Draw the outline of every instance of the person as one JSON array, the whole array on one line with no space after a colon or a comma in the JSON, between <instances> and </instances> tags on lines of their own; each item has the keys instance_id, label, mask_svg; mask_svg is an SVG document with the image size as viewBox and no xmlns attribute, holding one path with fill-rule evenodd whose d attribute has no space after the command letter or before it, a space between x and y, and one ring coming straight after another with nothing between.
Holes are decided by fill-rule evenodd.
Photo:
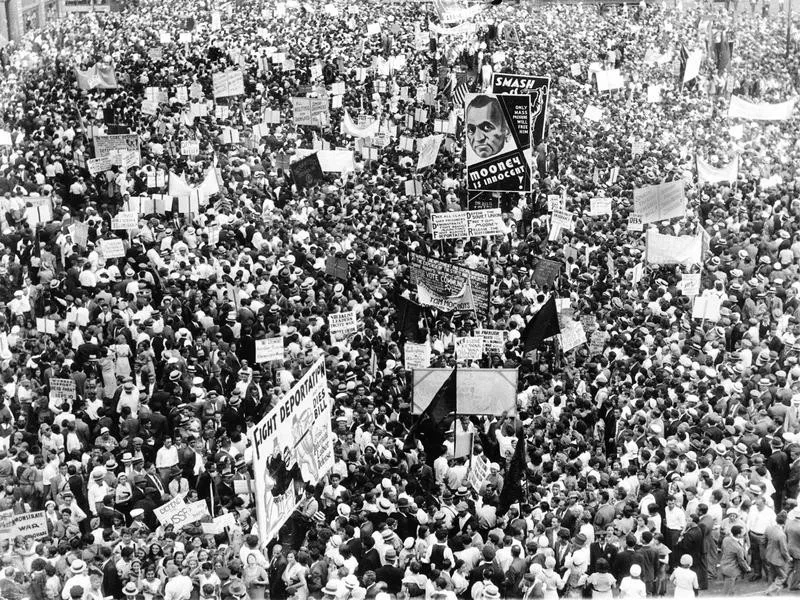
<instances>
[{"instance_id":1,"label":"person","mask_svg":"<svg viewBox=\"0 0 800 600\"><path fill-rule=\"evenodd\" d=\"M609 572L609 562L602 558L597 561L596 571L590 575L587 580L587 586L591 586L592 598L596 600L608 600L613 598L613 590L616 585L616 580Z\"/></svg>"},{"instance_id":2,"label":"person","mask_svg":"<svg viewBox=\"0 0 800 600\"><path fill-rule=\"evenodd\" d=\"M765 594L773 595L782 589L787 578L788 566L791 560L788 550L786 534L784 528L787 518L786 513L782 510L776 517L775 523L767 527L765 534L764 558L767 570L767 579L769 586Z\"/></svg>"},{"instance_id":3,"label":"person","mask_svg":"<svg viewBox=\"0 0 800 600\"><path fill-rule=\"evenodd\" d=\"M288 552L286 558L286 567L283 571L281 577L285 585L287 596L296 600L305 600L308 595L308 587L306 581L307 567L305 554L302 558L302 562L298 561L294 552Z\"/></svg>"},{"instance_id":4,"label":"person","mask_svg":"<svg viewBox=\"0 0 800 600\"><path fill-rule=\"evenodd\" d=\"M247 555L245 567L242 576L242 580L247 590L248 596L253 600L263 600L265 591L265 586L269 586L268 576L266 570L258 561L258 553L251 553Z\"/></svg>"},{"instance_id":5,"label":"person","mask_svg":"<svg viewBox=\"0 0 800 600\"><path fill-rule=\"evenodd\" d=\"M641 600L647 597L646 585L641 579L641 566L637 564L630 565L629 575L622 578L619 587L619 598L626 600L631 599Z\"/></svg>"},{"instance_id":6,"label":"person","mask_svg":"<svg viewBox=\"0 0 800 600\"><path fill-rule=\"evenodd\" d=\"M680 566L675 569L670 577L670 581L675 585L674 594L675 598L683 599L694 598L698 590L700 589L697 575L691 568L693 564L693 557L685 553L680 560Z\"/></svg>"},{"instance_id":7,"label":"person","mask_svg":"<svg viewBox=\"0 0 800 600\"><path fill-rule=\"evenodd\" d=\"M723 538L720 556L720 572L723 578L723 593L728 596L733 595L736 588L737 581L740 581L746 574L750 572L751 568L746 559L745 550L743 543L744 530L742 526L737 524L732 526L729 533Z\"/></svg>"},{"instance_id":8,"label":"person","mask_svg":"<svg viewBox=\"0 0 800 600\"><path fill-rule=\"evenodd\" d=\"M511 133L499 101L496 97L485 95L478 95L472 99L466 108L466 123L467 139L472 150L479 159L487 159L500 153L506 145Z\"/></svg>"}]
</instances>

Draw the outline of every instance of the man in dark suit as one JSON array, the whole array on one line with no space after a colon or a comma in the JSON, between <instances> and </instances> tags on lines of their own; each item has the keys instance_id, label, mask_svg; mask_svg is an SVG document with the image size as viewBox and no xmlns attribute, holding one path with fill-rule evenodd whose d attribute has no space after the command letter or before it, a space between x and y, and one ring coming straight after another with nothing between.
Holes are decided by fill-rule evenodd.
<instances>
[{"instance_id":1,"label":"man in dark suit","mask_svg":"<svg viewBox=\"0 0 800 600\"><path fill-rule=\"evenodd\" d=\"M402 582L404 574L403 570L396 566L397 558L397 554L394 548L388 548L384 554L385 564L376 570L376 580L381 581L386 583L386 592L390 594L398 594L402 588Z\"/></svg>"},{"instance_id":2,"label":"man in dark suit","mask_svg":"<svg viewBox=\"0 0 800 600\"><path fill-rule=\"evenodd\" d=\"M700 589L707 589L708 585L707 572L702 568L701 564L704 548L704 533L699 524L699 516L693 513L688 520L686 529L678 542L677 546L679 555L688 554L693 558L692 568L698 576L698 581Z\"/></svg>"},{"instance_id":3,"label":"man in dark suit","mask_svg":"<svg viewBox=\"0 0 800 600\"><path fill-rule=\"evenodd\" d=\"M589 574L596 572L597 561L600 559L605 559L609 565L613 565L618 550L614 545L607 543L607 533L605 529L597 529L595 533L596 541L590 544L590 557Z\"/></svg>"},{"instance_id":4,"label":"man in dark suit","mask_svg":"<svg viewBox=\"0 0 800 600\"><path fill-rule=\"evenodd\" d=\"M625 548L621 550L616 554L612 563L612 571L615 578L619 581L630 574L630 567L635 563L635 554L636 538L632 534L628 534L625 539Z\"/></svg>"},{"instance_id":5,"label":"man in dark suit","mask_svg":"<svg viewBox=\"0 0 800 600\"><path fill-rule=\"evenodd\" d=\"M279 600L283 600L287 597L285 584L282 579L282 575L286 568L287 562L282 553L282 546L276 543L272 550L272 558L267 570L269 583L270 598Z\"/></svg>"},{"instance_id":6,"label":"man in dark suit","mask_svg":"<svg viewBox=\"0 0 800 600\"><path fill-rule=\"evenodd\" d=\"M790 466L789 458L783 450L783 443L779 437L774 437L770 443L772 453L766 461L765 466L770 473L772 478L772 483L775 489L773 496L772 495L776 513L782 509L786 483L789 476Z\"/></svg>"}]
</instances>

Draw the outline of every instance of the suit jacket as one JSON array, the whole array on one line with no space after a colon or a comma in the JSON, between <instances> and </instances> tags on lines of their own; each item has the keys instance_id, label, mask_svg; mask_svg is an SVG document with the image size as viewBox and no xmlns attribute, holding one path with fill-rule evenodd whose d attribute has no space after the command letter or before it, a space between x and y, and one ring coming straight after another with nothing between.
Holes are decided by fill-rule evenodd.
<instances>
[{"instance_id":1,"label":"suit jacket","mask_svg":"<svg viewBox=\"0 0 800 600\"><path fill-rule=\"evenodd\" d=\"M769 563L774 565L785 566L790 559L787 544L787 537L781 526L776 524L768 527L765 532L766 546L764 553L764 559Z\"/></svg>"},{"instance_id":2,"label":"suit jacket","mask_svg":"<svg viewBox=\"0 0 800 600\"><path fill-rule=\"evenodd\" d=\"M614 564L614 560L618 551L616 547L611 544L605 543L603 548L599 542L595 542L590 545L590 558L589 573L595 572L596 570L597 561L602 558L608 562L609 567Z\"/></svg>"},{"instance_id":3,"label":"suit jacket","mask_svg":"<svg viewBox=\"0 0 800 600\"><path fill-rule=\"evenodd\" d=\"M794 559L800 559L800 519L792 519L794 518L788 520L785 527L785 531L787 538L787 545L790 556Z\"/></svg>"},{"instance_id":4,"label":"suit jacket","mask_svg":"<svg viewBox=\"0 0 800 600\"><path fill-rule=\"evenodd\" d=\"M270 597L280 599L286 598L286 586L282 579L282 575L287 565L286 559L281 554L277 558L272 559L267 570L269 583Z\"/></svg>"},{"instance_id":5,"label":"suit jacket","mask_svg":"<svg viewBox=\"0 0 800 600\"><path fill-rule=\"evenodd\" d=\"M749 565L746 559L743 545L735 538L731 535L727 535L722 542L720 560L720 569L723 576L732 577L742 576L741 575L750 571Z\"/></svg>"}]
</instances>

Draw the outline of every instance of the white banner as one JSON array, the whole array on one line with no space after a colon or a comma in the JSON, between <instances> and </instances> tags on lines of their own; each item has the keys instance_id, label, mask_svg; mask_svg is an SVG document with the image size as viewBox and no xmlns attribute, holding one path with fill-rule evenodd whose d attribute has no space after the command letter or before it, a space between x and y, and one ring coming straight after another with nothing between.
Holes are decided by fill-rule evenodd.
<instances>
[{"instance_id":1,"label":"white banner","mask_svg":"<svg viewBox=\"0 0 800 600\"><path fill-rule=\"evenodd\" d=\"M244 94L244 87L243 72L239 69L235 70L212 74L212 80L213 94L214 98L230 97Z\"/></svg>"},{"instance_id":2,"label":"white banner","mask_svg":"<svg viewBox=\"0 0 800 600\"><path fill-rule=\"evenodd\" d=\"M708 183L733 182L737 180L738 174L739 160L738 156L728 164L722 167L716 168L707 163L702 157L698 156L696 160L697 166L698 183Z\"/></svg>"},{"instance_id":3,"label":"white banner","mask_svg":"<svg viewBox=\"0 0 800 600\"><path fill-rule=\"evenodd\" d=\"M698 272L697 274L683 274L681 279L677 284L677 289L681 291L685 296L692 297L700 294L701 276Z\"/></svg>"},{"instance_id":4,"label":"white banner","mask_svg":"<svg viewBox=\"0 0 800 600\"><path fill-rule=\"evenodd\" d=\"M433 240L458 239L464 239L468 237L468 223L466 211L456 211L454 212L441 212L431 214L431 229Z\"/></svg>"},{"instance_id":5,"label":"white banner","mask_svg":"<svg viewBox=\"0 0 800 600\"><path fill-rule=\"evenodd\" d=\"M303 482L315 484L321 480L333 466L334 462L331 422L331 400L329 396L324 359L320 358L268 414L247 435L253 449L258 530L261 545L266 546L293 512L304 486Z\"/></svg>"},{"instance_id":6,"label":"white banner","mask_svg":"<svg viewBox=\"0 0 800 600\"><path fill-rule=\"evenodd\" d=\"M676 218L685 216L687 203L683 179L660 184L634 189L634 212L642 218L643 224Z\"/></svg>"},{"instance_id":7,"label":"white banner","mask_svg":"<svg viewBox=\"0 0 800 600\"><path fill-rule=\"evenodd\" d=\"M119 258L125 258L126 253L122 239L100 239L100 251L104 259Z\"/></svg>"},{"instance_id":8,"label":"white banner","mask_svg":"<svg viewBox=\"0 0 800 600\"><path fill-rule=\"evenodd\" d=\"M624 81L619 69L610 69L612 70L598 71L595 73L598 90L599 92L608 91L624 87Z\"/></svg>"},{"instance_id":9,"label":"white banner","mask_svg":"<svg viewBox=\"0 0 800 600\"><path fill-rule=\"evenodd\" d=\"M561 328L561 332L558 336L561 348L563 352L567 352L587 342L586 332L581 322L565 318Z\"/></svg>"},{"instance_id":10,"label":"white banner","mask_svg":"<svg viewBox=\"0 0 800 600\"><path fill-rule=\"evenodd\" d=\"M427 306L432 306L445 312L455 312L458 310L474 310L474 303L472 295L471 286L467 282L458 294L449 296L442 295L435 292L420 282L417 287L417 294L420 305Z\"/></svg>"},{"instance_id":11,"label":"white banner","mask_svg":"<svg viewBox=\"0 0 800 600\"><path fill-rule=\"evenodd\" d=\"M701 319L716 322L720 320L721 316L720 311L722 304L722 299L714 293L706 296L696 297L694 301L692 316L693 319Z\"/></svg>"},{"instance_id":12,"label":"white banner","mask_svg":"<svg viewBox=\"0 0 800 600\"><path fill-rule=\"evenodd\" d=\"M753 103L734 95L731 98L728 114L728 119L739 118L750 120L787 120L791 118L798 97L796 97L782 103L768 104L770 103Z\"/></svg>"},{"instance_id":13,"label":"white banner","mask_svg":"<svg viewBox=\"0 0 800 600\"><path fill-rule=\"evenodd\" d=\"M649 228L647 234L646 261L652 264L682 264L688 266L702 263L702 236L674 236L661 234Z\"/></svg>"},{"instance_id":14,"label":"white banner","mask_svg":"<svg viewBox=\"0 0 800 600\"><path fill-rule=\"evenodd\" d=\"M684 72L683 83L686 83L696 78L699 74L703 54L702 50L698 49L690 52L687 58Z\"/></svg>"},{"instance_id":15,"label":"white banner","mask_svg":"<svg viewBox=\"0 0 800 600\"><path fill-rule=\"evenodd\" d=\"M506 331L502 330L479 329L475 331L475 336L483 339L484 347L484 351L487 353L493 353L502 354L505 350Z\"/></svg>"},{"instance_id":16,"label":"white banner","mask_svg":"<svg viewBox=\"0 0 800 600\"><path fill-rule=\"evenodd\" d=\"M122 211L116 214L111 220L111 230L133 230L138 228L138 212Z\"/></svg>"},{"instance_id":17,"label":"white banner","mask_svg":"<svg viewBox=\"0 0 800 600\"><path fill-rule=\"evenodd\" d=\"M590 208L589 215L592 216L612 216L612 200L609 198L592 198L590 201Z\"/></svg>"}]
</instances>

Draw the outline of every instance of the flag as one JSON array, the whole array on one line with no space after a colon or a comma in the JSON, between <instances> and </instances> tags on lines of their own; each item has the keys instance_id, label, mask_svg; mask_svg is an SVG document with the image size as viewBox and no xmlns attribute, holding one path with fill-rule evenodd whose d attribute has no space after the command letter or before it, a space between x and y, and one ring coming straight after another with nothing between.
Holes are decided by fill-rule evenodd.
<instances>
[{"instance_id":1,"label":"flag","mask_svg":"<svg viewBox=\"0 0 800 600\"><path fill-rule=\"evenodd\" d=\"M469 87L468 82L464 81L456 84L453 90L452 97L453 103L456 108L464 108L465 98L466 95L469 91Z\"/></svg>"},{"instance_id":2,"label":"flag","mask_svg":"<svg viewBox=\"0 0 800 600\"><path fill-rule=\"evenodd\" d=\"M420 330L419 325L419 321L422 311L421 306L402 296L398 294L396 302L397 327L409 341L417 342Z\"/></svg>"},{"instance_id":3,"label":"flag","mask_svg":"<svg viewBox=\"0 0 800 600\"><path fill-rule=\"evenodd\" d=\"M522 500L524 495L524 491L522 480L526 475L526 441L524 433L524 428L520 427L517 436L517 442L514 453L511 459L503 488L500 495L498 507L498 514L504 514L511 505Z\"/></svg>"},{"instance_id":4,"label":"flag","mask_svg":"<svg viewBox=\"0 0 800 600\"><path fill-rule=\"evenodd\" d=\"M528 323L526 326L522 336L525 352L538 348L544 340L561 332L558 320L555 296L552 294L542 307Z\"/></svg>"},{"instance_id":5,"label":"flag","mask_svg":"<svg viewBox=\"0 0 800 600\"><path fill-rule=\"evenodd\" d=\"M75 73L79 88L83 90L100 89L113 89L118 87L116 75L113 67L104 65L98 63L85 71L81 71L75 68Z\"/></svg>"},{"instance_id":6,"label":"flag","mask_svg":"<svg viewBox=\"0 0 800 600\"><path fill-rule=\"evenodd\" d=\"M729 70L732 56L733 46L733 42L728 39L728 31L722 31L719 42L715 43L716 55L716 66L718 74L721 75Z\"/></svg>"},{"instance_id":7,"label":"flag","mask_svg":"<svg viewBox=\"0 0 800 600\"><path fill-rule=\"evenodd\" d=\"M452 413L456 411L456 377L457 369L454 368L433 398L428 406L422 413L423 419L426 414L434 423L438 425L448 417Z\"/></svg>"}]
</instances>

